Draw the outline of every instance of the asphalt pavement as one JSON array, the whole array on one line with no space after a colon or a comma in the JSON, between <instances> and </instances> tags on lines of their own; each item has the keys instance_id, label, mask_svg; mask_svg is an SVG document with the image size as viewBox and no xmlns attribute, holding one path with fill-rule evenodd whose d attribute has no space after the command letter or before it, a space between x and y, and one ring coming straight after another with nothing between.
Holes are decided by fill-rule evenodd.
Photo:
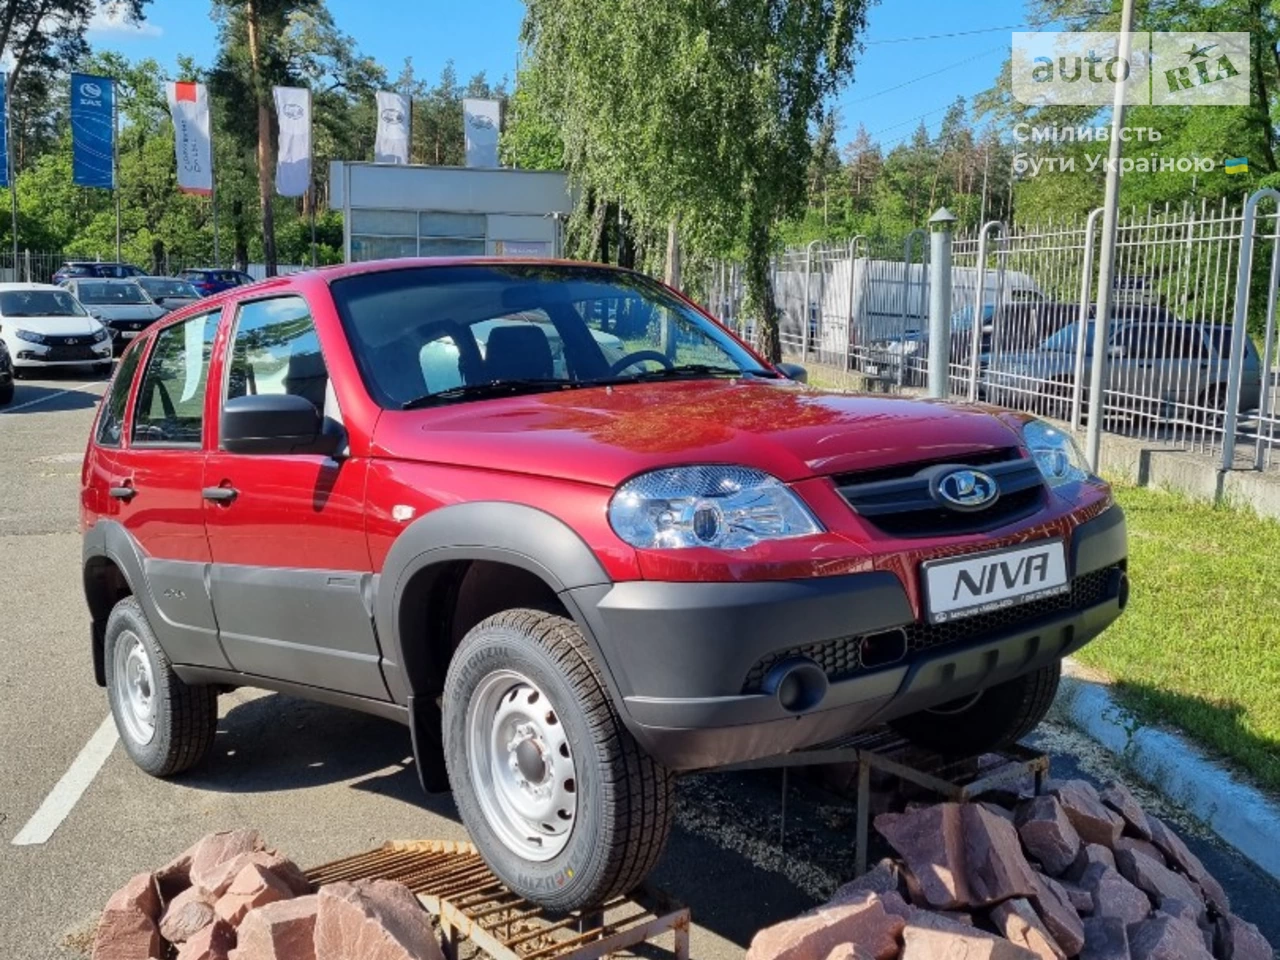
<instances>
[{"instance_id":1,"label":"asphalt pavement","mask_svg":"<svg viewBox=\"0 0 1280 960\"><path fill-rule=\"evenodd\" d=\"M82 758L104 743L107 697L92 679L87 616L80 588L79 471L88 429L105 382L72 372L52 380L20 381L13 405L0 410L0 804L0 955L7 960L65 960L87 956L97 913L111 892L137 872L159 866L208 831L253 826L305 868L397 839L465 839L450 798L422 796L413 767L407 730L395 723L246 688L221 697L216 748L202 768L176 780L158 781L136 770L117 743L97 769ZM786 838L779 846L781 776L775 772L691 777L680 783L677 829L654 882L691 907L694 920L693 953L696 958L740 957L755 930L804 910L853 874L852 806L794 776L788 793ZM1193 832L1190 843L1221 878L1238 910L1280 944L1280 891L1239 857ZM1047 727L1042 736L1057 772L1104 779L1116 774L1111 759L1068 731ZM87 771L78 796L45 842L19 846L12 843L51 794L67 799L66 774Z\"/></svg>"}]
</instances>

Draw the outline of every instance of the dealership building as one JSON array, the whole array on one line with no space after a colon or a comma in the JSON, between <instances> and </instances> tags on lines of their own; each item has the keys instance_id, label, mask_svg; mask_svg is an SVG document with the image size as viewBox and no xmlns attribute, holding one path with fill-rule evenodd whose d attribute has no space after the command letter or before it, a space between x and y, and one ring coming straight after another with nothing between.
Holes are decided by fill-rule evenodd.
<instances>
[{"instance_id":1,"label":"dealership building","mask_svg":"<svg viewBox=\"0 0 1280 960\"><path fill-rule=\"evenodd\" d=\"M330 168L330 206L344 211L344 237L345 261L354 262L397 257L489 255L494 256L560 256L563 227L574 206L566 173L494 168L442 167L333 161Z\"/></svg>"}]
</instances>

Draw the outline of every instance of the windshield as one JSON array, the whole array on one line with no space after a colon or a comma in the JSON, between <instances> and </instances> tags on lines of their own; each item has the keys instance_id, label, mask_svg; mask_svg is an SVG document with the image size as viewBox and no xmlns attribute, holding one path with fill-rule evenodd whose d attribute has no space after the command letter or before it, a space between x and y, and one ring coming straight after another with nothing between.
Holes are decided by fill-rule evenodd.
<instances>
[{"instance_id":1,"label":"windshield","mask_svg":"<svg viewBox=\"0 0 1280 960\"><path fill-rule=\"evenodd\" d=\"M0 293L0 316L13 317L82 316L86 313L73 296L63 290L29 290L27 291L13 291Z\"/></svg>"},{"instance_id":2,"label":"windshield","mask_svg":"<svg viewBox=\"0 0 1280 960\"><path fill-rule=\"evenodd\" d=\"M149 278L139 280L138 284L153 298L162 297L182 297L196 299L200 296L197 290L188 282L181 280Z\"/></svg>"},{"instance_id":3,"label":"windshield","mask_svg":"<svg viewBox=\"0 0 1280 960\"><path fill-rule=\"evenodd\" d=\"M414 268L373 272L335 281L330 288L368 389L383 406L395 408L516 393L683 377L777 376L716 325L653 281L638 275L589 266L489 264Z\"/></svg>"},{"instance_id":4,"label":"windshield","mask_svg":"<svg viewBox=\"0 0 1280 960\"><path fill-rule=\"evenodd\" d=\"M102 282L81 282L77 288L78 297L83 304L102 305L143 304L149 302L147 296L137 283L131 282L110 283Z\"/></svg>"}]
</instances>

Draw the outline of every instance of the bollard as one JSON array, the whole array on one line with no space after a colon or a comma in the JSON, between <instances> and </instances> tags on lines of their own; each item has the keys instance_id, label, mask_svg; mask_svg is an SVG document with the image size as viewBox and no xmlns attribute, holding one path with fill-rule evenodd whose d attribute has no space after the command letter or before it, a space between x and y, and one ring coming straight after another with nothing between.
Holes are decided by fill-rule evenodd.
<instances>
[{"instance_id":1,"label":"bollard","mask_svg":"<svg viewBox=\"0 0 1280 960\"><path fill-rule=\"evenodd\" d=\"M951 225L958 219L943 206L928 221L931 228L930 264L932 269L930 280L928 360L928 394L929 398L944 399L949 395L949 368L952 271L952 240Z\"/></svg>"}]
</instances>

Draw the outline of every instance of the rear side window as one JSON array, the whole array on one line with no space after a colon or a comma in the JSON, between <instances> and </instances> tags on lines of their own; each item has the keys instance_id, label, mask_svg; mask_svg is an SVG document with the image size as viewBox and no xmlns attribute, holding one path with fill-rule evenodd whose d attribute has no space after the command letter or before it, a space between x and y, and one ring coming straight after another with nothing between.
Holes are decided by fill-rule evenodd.
<instances>
[{"instance_id":1,"label":"rear side window","mask_svg":"<svg viewBox=\"0 0 1280 960\"><path fill-rule=\"evenodd\" d=\"M100 446L119 447L123 436L125 411L130 390L141 357L145 351L141 345L135 349L129 351L119 364L103 404L96 435L96 441Z\"/></svg>"},{"instance_id":2,"label":"rear side window","mask_svg":"<svg viewBox=\"0 0 1280 960\"><path fill-rule=\"evenodd\" d=\"M215 311L166 328L158 333L139 387L133 425L134 443L170 446L199 445L201 441L205 398L214 337L217 329L219 313Z\"/></svg>"}]
</instances>

